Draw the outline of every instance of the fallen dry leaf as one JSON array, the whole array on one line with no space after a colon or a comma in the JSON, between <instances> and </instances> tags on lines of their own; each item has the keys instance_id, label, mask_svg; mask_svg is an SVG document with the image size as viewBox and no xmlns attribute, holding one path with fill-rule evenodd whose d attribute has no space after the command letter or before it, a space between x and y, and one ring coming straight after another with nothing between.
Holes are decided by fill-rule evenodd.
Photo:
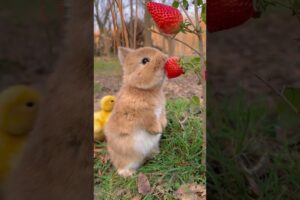
<instances>
[{"instance_id":1,"label":"fallen dry leaf","mask_svg":"<svg viewBox=\"0 0 300 200\"><path fill-rule=\"evenodd\" d=\"M130 198L131 196L131 192L129 190L121 188L120 188L116 190L116 193L119 198L125 197Z\"/></svg>"},{"instance_id":2,"label":"fallen dry leaf","mask_svg":"<svg viewBox=\"0 0 300 200\"><path fill-rule=\"evenodd\" d=\"M137 181L138 188L138 192L143 195L146 195L150 193L151 191L151 187L148 179L146 175L142 173L139 173Z\"/></svg>"},{"instance_id":3,"label":"fallen dry leaf","mask_svg":"<svg viewBox=\"0 0 300 200\"><path fill-rule=\"evenodd\" d=\"M100 153L101 151L101 149L94 147L94 152L96 153Z\"/></svg>"},{"instance_id":4,"label":"fallen dry leaf","mask_svg":"<svg viewBox=\"0 0 300 200\"><path fill-rule=\"evenodd\" d=\"M204 185L200 185L196 183L193 183L189 185L189 188L192 192L197 193L202 193L200 194L206 193L206 189Z\"/></svg>"},{"instance_id":5,"label":"fallen dry leaf","mask_svg":"<svg viewBox=\"0 0 300 200\"><path fill-rule=\"evenodd\" d=\"M176 199L183 200L202 200L206 199L206 191L205 186L194 183L190 184L187 184L180 186L178 190L173 193L173 194Z\"/></svg>"},{"instance_id":6,"label":"fallen dry leaf","mask_svg":"<svg viewBox=\"0 0 300 200\"><path fill-rule=\"evenodd\" d=\"M143 197L139 194L136 195L136 196L131 199L134 200L141 200L142 198Z\"/></svg>"},{"instance_id":7,"label":"fallen dry leaf","mask_svg":"<svg viewBox=\"0 0 300 200\"><path fill-rule=\"evenodd\" d=\"M102 176L102 173L100 169L99 169L97 173L99 175L97 176Z\"/></svg>"},{"instance_id":8,"label":"fallen dry leaf","mask_svg":"<svg viewBox=\"0 0 300 200\"><path fill-rule=\"evenodd\" d=\"M110 159L108 154L101 154L96 157L100 160L102 160L100 161L104 164L108 164L107 163L109 160Z\"/></svg>"},{"instance_id":9,"label":"fallen dry leaf","mask_svg":"<svg viewBox=\"0 0 300 200\"><path fill-rule=\"evenodd\" d=\"M181 195L176 194L176 196L174 193L174 197L180 200L201 200L199 196L196 194L179 194Z\"/></svg>"},{"instance_id":10,"label":"fallen dry leaf","mask_svg":"<svg viewBox=\"0 0 300 200\"><path fill-rule=\"evenodd\" d=\"M166 191L165 190L163 187L164 186L158 185L159 186L155 187L155 189L158 193L163 194L165 194Z\"/></svg>"}]
</instances>

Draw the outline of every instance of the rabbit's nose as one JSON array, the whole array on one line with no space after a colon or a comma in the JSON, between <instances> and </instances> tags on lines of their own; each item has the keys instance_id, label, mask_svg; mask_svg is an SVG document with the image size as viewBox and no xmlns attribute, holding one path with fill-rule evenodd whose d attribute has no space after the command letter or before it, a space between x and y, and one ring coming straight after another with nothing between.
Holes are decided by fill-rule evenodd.
<instances>
[{"instance_id":1,"label":"rabbit's nose","mask_svg":"<svg viewBox=\"0 0 300 200\"><path fill-rule=\"evenodd\" d=\"M163 57L163 61L165 64L168 58L167 54L166 56L165 54Z\"/></svg>"},{"instance_id":2,"label":"rabbit's nose","mask_svg":"<svg viewBox=\"0 0 300 200\"><path fill-rule=\"evenodd\" d=\"M161 63L164 64L165 64L168 58L168 56L164 54L158 56Z\"/></svg>"}]
</instances>

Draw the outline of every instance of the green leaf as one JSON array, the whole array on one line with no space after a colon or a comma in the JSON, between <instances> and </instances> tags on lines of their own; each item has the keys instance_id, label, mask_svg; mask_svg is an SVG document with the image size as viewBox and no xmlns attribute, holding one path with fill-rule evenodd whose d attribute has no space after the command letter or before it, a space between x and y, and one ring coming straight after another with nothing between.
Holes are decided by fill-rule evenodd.
<instances>
[{"instance_id":1,"label":"green leaf","mask_svg":"<svg viewBox=\"0 0 300 200\"><path fill-rule=\"evenodd\" d=\"M188 10L189 5L187 0L183 0L183 5L184 9Z\"/></svg>"},{"instance_id":2,"label":"green leaf","mask_svg":"<svg viewBox=\"0 0 300 200\"><path fill-rule=\"evenodd\" d=\"M191 59L191 63L195 64L199 64L200 62L200 57L195 57Z\"/></svg>"},{"instance_id":3,"label":"green leaf","mask_svg":"<svg viewBox=\"0 0 300 200\"><path fill-rule=\"evenodd\" d=\"M278 104L278 118L279 126L285 129L289 129L296 126L300 123L300 118L284 100L280 99L280 101ZM289 101L299 110L300 108L300 89L292 88L293 87L288 87L284 89L282 93L286 98Z\"/></svg>"},{"instance_id":4,"label":"green leaf","mask_svg":"<svg viewBox=\"0 0 300 200\"><path fill-rule=\"evenodd\" d=\"M179 7L179 2L176 0L175 0L172 5L172 7L177 8Z\"/></svg>"},{"instance_id":5,"label":"green leaf","mask_svg":"<svg viewBox=\"0 0 300 200\"><path fill-rule=\"evenodd\" d=\"M294 11L299 12L300 12L300 1L298 0L296 0L294 1L292 6Z\"/></svg>"},{"instance_id":6,"label":"green leaf","mask_svg":"<svg viewBox=\"0 0 300 200\"><path fill-rule=\"evenodd\" d=\"M200 98L197 96L193 96L191 100L191 103L198 106L199 104L200 106Z\"/></svg>"},{"instance_id":7,"label":"green leaf","mask_svg":"<svg viewBox=\"0 0 300 200\"><path fill-rule=\"evenodd\" d=\"M300 89L295 88L291 87L286 87L282 93L299 111L300 109Z\"/></svg>"},{"instance_id":8,"label":"green leaf","mask_svg":"<svg viewBox=\"0 0 300 200\"><path fill-rule=\"evenodd\" d=\"M199 6L203 4L203 1L201 0L197 0L197 5Z\"/></svg>"},{"instance_id":9,"label":"green leaf","mask_svg":"<svg viewBox=\"0 0 300 200\"><path fill-rule=\"evenodd\" d=\"M147 196L144 197L144 200L153 200L152 196L147 195Z\"/></svg>"}]
</instances>

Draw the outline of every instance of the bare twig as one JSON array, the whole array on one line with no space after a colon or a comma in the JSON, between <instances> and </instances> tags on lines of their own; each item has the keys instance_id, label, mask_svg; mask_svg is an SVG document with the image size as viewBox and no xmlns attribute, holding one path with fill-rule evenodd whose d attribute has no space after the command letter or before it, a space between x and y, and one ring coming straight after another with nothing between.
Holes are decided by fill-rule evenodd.
<instances>
[{"instance_id":1,"label":"bare twig","mask_svg":"<svg viewBox=\"0 0 300 200\"><path fill-rule=\"evenodd\" d=\"M280 97L281 97L284 101L295 113L299 115L300 114L298 109L286 98L283 94L276 89L269 83L264 79L256 73L253 74L267 86L272 90Z\"/></svg>"},{"instance_id":2,"label":"bare twig","mask_svg":"<svg viewBox=\"0 0 300 200\"><path fill-rule=\"evenodd\" d=\"M204 75L201 73L201 69L198 71L194 70L194 71L198 78L201 84L202 82L203 84L204 79ZM193 65L192 66L195 70L197 68L194 64L190 62L186 62L185 64Z\"/></svg>"},{"instance_id":3,"label":"bare twig","mask_svg":"<svg viewBox=\"0 0 300 200\"><path fill-rule=\"evenodd\" d=\"M137 29L138 15L138 0L136 0L135 6L136 8L135 7L135 12L134 27L134 32L133 36L134 34L133 39L133 47L135 50L136 46L136 41Z\"/></svg>"},{"instance_id":4,"label":"bare twig","mask_svg":"<svg viewBox=\"0 0 300 200\"><path fill-rule=\"evenodd\" d=\"M289 9L293 10L293 7L289 5L287 5L283 3L280 1L276 1L272 0L274 1L264 1L270 4L272 3L273 4L274 3L283 7Z\"/></svg>"},{"instance_id":5,"label":"bare twig","mask_svg":"<svg viewBox=\"0 0 300 200\"><path fill-rule=\"evenodd\" d=\"M246 155L242 154L238 159L238 161L241 167L244 171L245 172L250 175L255 175L259 173L259 171L260 171L269 163L269 159L268 154L269 153L265 152L264 153L255 164L252 168L247 167L245 163L246 161L248 165L249 164L253 164L254 163L250 162Z\"/></svg>"},{"instance_id":6,"label":"bare twig","mask_svg":"<svg viewBox=\"0 0 300 200\"><path fill-rule=\"evenodd\" d=\"M186 11L182 5L180 3L180 6L188 19L191 24L195 30L196 32L197 30L197 29L195 25Z\"/></svg>"},{"instance_id":7,"label":"bare twig","mask_svg":"<svg viewBox=\"0 0 300 200\"><path fill-rule=\"evenodd\" d=\"M113 25L113 29L114 29L112 36L113 34L114 44L114 53L116 52L116 48L120 45L120 41L118 28L116 16L115 3L113 0L109 0L110 6L110 10L112 18Z\"/></svg>"},{"instance_id":8,"label":"bare twig","mask_svg":"<svg viewBox=\"0 0 300 200\"><path fill-rule=\"evenodd\" d=\"M184 119L180 120L178 119L179 122L182 129L184 130L184 128L185 130L184 125L187 121L189 117L190 116L186 113L184 113Z\"/></svg>"},{"instance_id":9,"label":"bare twig","mask_svg":"<svg viewBox=\"0 0 300 200\"><path fill-rule=\"evenodd\" d=\"M201 31L199 25L200 22L198 16L198 9L196 3L195 6L195 23L196 23L195 25L186 11L180 3L180 6L184 12L186 16L188 19L188 20L192 26L193 26L194 30L190 30L190 29L186 27L186 30L191 33L197 35L198 38L202 37L201 36Z\"/></svg>"},{"instance_id":10,"label":"bare twig","mask_svg":"<svg viewBox=\"0 0 300 200\"><path fill-rule=\"evenodd\" d=\"M124 35L125 42L125 46L128 47L129 47L128 33L127 30L124 17L123 12L122 1L120 0L116 0L117 6L119 10L121 21L122 27L122 31Z\"/></svg>"},{"instance_id":11,"label":"bare twig","mask_svg":"<svg viewBox=\"0 0 300 200\"><path fill-rule=\"evenodd\" d=\"M200 52L194 48L192 47L188 44L176 38L173 38L174 40L183 44L193 50L197 55L201 56ZM166 37L170 37L170 36L163 34L152 29L148 28L148 30L152 32Z\"/></svg>"}]
</instances>

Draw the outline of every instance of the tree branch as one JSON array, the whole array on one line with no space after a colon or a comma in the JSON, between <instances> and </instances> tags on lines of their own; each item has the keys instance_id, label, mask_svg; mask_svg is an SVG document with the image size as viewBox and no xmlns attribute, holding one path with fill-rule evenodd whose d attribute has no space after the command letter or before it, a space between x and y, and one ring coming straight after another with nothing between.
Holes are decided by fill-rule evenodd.
<instances>
[{"instance_id":1,"label":"tree branch","mask_svg":"<svg viewBox=\"0 0 300 200\"><path fill-rule=\"evenodd\" d=\"M181 43L193 50L195 53L201 57L201 55L199 51L192 47L188 44L176 38L171 38L174 39L176 41ZM159 32L156 31L149 28L147 29L152 32L166 37L171 37L169 36L168 36Z\"/></svg>"},{"instance_id":2,"label":"tree branch","mask_svg":"<svg viewBox=\"0 0 300 200\"><path fill-rule=\"evenodd\" d=\"M188 19L191 24L197 33L197 29L190 17L182 5L180 3L180 6Z\"/></svg>"},{"instance_id":3,"label":"tree branch","mask_svg":"<svg viewBox=\"0 0 300 200\"><path fill-rule=\"evenodd\" d=\"M276 89L269 83L256 73L253 74L267 86L272 90L280 97L281 97L288 106L298 115L300 114L298 109L286 98L283 94Z\"/></svg>"}]
</instances>

